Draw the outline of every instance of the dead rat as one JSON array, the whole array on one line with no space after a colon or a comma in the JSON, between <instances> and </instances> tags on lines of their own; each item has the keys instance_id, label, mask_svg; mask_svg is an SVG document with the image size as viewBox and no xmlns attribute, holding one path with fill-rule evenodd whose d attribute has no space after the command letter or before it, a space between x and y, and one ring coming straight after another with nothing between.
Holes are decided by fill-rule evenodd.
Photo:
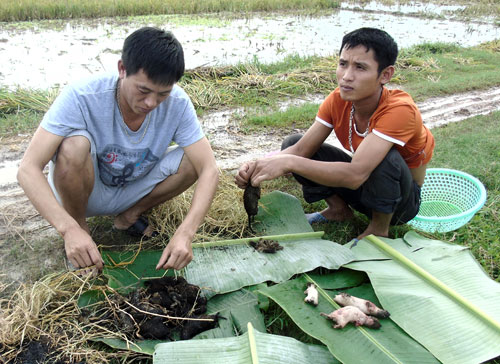
<instances>
[{"instance_id":1,"label":"dead rat","mask_svg":"<svg viewBox=\"0 0 500 364\"><path fill-rule=\"evenodd\" d=\"M359 308L352 306L347 306L336 310L330 313L331 314L320 313L320 315L332 320L334 324L332 328L338 329L338 328L342 329L350 322L354 323L356 327L357 326L364 326L375 329L379 329L381 326L379 322L376 318L369 316L363 313Z\"/></svg>"},{"instance_id":2,"label":"dead rat","mask_svg":"<svg viewBox=\"0 0 500 364\"><path fill-rule=\"evenodd\" d=\"M364 314L374 316L380 318L387 318L390 316L389 312L378 307L370 301L352 296L349 294L342 292L334 297L334 301L341 306L353 306L359 308Z\"/></svg>"},{"instance_id":3,"label":"dead rat","mask_svg":"<svg viewBox=\"0 0 500 364\"><path fill-rule=\"evenodd\" d=\"M310 282L308 283L307 284L307 288L304 292L304 294L308 294L307 295L304 300L306 303L310 303L316 306L318 305L318 301L319 297L318 291L316 288L315 284L314 284Z\"/></svg>"},{"instance_id":4,"label":"dead rat","mask_svg":"<svg viewBox=\"0 0 500 364\"><path fill-rule=\"evenodd\" d=\"M246 187L244 191L243 198L244 207L246 212L248 216L248 223L249 229L253 234L254 232L251 226L251 224L258 212L258 202L261 196L261 191L260 186L255 187L249 182Z\"/></svg>"}]
</instances>

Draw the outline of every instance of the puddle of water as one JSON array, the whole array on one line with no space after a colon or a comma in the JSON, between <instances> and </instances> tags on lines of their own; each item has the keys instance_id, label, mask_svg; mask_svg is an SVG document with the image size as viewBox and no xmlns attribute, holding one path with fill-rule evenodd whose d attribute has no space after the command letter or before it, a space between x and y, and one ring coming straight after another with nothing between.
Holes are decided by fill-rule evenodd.
<instances>
[{"instance_id":1,"label":"puddle of water","mask_svg":"<svg viewBox=\"0 0 500 364\"><path fill-rule=\"evenodd\" d=\"M93 21L67 21L63 27L47 28L46 22L25 23L33 26L23 29L8 27L9 23L0 24L0 62L3 66L0 72L0 86L44 89L65 84L92 74L116 69L123 40L132 31L147 24L172 30L184 48L187 69L205 65L224 65L250 61L256 59L263 63L274 62L295 54L303 56L317 55L324 56L337 53L343 35L349 31L364 26L377 27L388 31L396 40L401 48L425 42L453 42L463 46L470 46L500 38L500 28L492 24L467 23L451 20L431 19L382 13L369 13L345 9L331 12L321 17L275 14L230 20L220 24L216 22L197 25L168 21L167 17L134 18L126 24L104 18L100 24Z\"/></svg>"},{"instance_id":2,"label":"puddle of water","mask_svg":"<svg viewBox=\"0 0 500 364\"><path fill-rule=\"evenodd\" d=\"M0 164L0 186L9 185L7 184L17 183L17 179L16 177L19 166L20 160L15 160L11 161L5 161L1 163Z\"/></svg>"},{"instance_id":3,"label":"puddle of water","mask_svg":"<svg viewBox=\"0 0 500 364\"><path fill-rule=\"evenodd\" d=\"M425 2L413 2L405 4L400 4L398 3L391 5L382 4L376 1L371 1L363 4L351 3L342 3L342 9L361 9L365 11L397 12L405 14L424 14L444 16L453 12L465 9L467 6L453 5L438 5Z\"/></svg>"}]
</instances>

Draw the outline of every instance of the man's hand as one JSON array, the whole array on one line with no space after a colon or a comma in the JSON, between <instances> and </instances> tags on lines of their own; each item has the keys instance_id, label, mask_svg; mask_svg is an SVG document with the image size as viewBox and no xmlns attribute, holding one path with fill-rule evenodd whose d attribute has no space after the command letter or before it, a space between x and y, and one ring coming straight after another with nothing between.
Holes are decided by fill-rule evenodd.
<instances>
[{"instance_id":1,"label":"man's hand","mask_svg":"<svg viewBox=\"0 0 500 364\"><path fill-rule=\"evenodd\" d=\"M289 172L288 166L290 159L295 156L288 154L279 154L243 164L240 168L237 175L235 177L235 182L237 186L244 189L250 181L254 187L260 186L263 181L272 180Z\"/></svg>"},{"instance_id":2,"label":"man's hand","mask_svg":"<svg viewBox=\"0 0 500 364\"><path fill-rule=\"evenodd\" d=\"M80 227L76 227L69 230L64 234L65 250L68 259L75 268L86 268L95 265L98 271L102 270L104 264L101 256L95 243L87 232Z\"/></svg>"},{"instance_id":3,"label":"man's hand","mask_svg":"<svg viewBox=\"0 0 500 364\"><path fill-rule=\"evenodd\" d=\"M247 162L242 165L239 169L238 172L235 177L235 183L239 188L244 189L245 189L249 182L254 170L256 165L255 161L251 162Z\"/></svg>"},{"instance_id":4,"label":"man's hand","mask_svg":"<svg viewBox=\"0 0 500 364\"><path fill-rule=\"evenodd\" d=\"M193 253L191 243L191 239L175 234L163 251L162 255L156 267L157 270L162 269L166 270L172 268L178 270L182 269L190 263L193 258Z\"/></svg>"}]
</instances>

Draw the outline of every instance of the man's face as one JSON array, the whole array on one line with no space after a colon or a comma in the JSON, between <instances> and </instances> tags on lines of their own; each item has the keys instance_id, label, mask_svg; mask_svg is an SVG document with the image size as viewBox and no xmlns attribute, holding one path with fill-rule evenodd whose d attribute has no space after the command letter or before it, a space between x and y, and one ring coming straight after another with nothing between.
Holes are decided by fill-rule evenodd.
<instances>
[{"instance_id":1,"label":"man's face","mask_svg":"<svg viewBox=\"0 0 500 364\"><path fill-rule=\"evenodd\" d=\"M127 105L132 111L134 113L140 115L145 115L150 112L168 97L173 87L173 85L166 86L157 84L151 81L143 71L142 69L133 75L126 75L124 67L119 67L119 76L122 82L121 89L122 97L126 100Z\"/></svg>"},{"instance_id":2,"label":"man's face","mask_svg":"<svg viewBox=\"0 0 500 364\"><path fill-rule=\"evenodd\" d=\"M361 45L351 48L343 49L340 55L336 74L341 96L343 100L348 101L359 102L374 96L378 97L381 85L385 80L385 75L383 71L379 76L378 69L378 64L374 56L374 51L371 49L366 53L366 46Z\"/></svg>"}]
</instances>

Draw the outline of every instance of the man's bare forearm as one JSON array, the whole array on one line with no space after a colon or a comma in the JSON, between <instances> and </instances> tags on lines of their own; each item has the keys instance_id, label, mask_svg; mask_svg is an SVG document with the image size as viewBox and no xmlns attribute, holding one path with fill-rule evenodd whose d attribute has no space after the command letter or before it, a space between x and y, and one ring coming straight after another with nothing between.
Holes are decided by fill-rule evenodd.
<instances>
[{"instance_id":1,"label":"man's bare forearm","mask_svg":"<svg viewBox=\"0 0 500 364\"><path fill-rule=\"evenodd\" d=\"M192 238L203 221L210 207L216 191L219 178L219 172L214 163L214 166L204 168L198 179L192 200L191 206L184 220L177 230L179 232L183 232L187 234Z\"/></svg>"}]
</instances>

